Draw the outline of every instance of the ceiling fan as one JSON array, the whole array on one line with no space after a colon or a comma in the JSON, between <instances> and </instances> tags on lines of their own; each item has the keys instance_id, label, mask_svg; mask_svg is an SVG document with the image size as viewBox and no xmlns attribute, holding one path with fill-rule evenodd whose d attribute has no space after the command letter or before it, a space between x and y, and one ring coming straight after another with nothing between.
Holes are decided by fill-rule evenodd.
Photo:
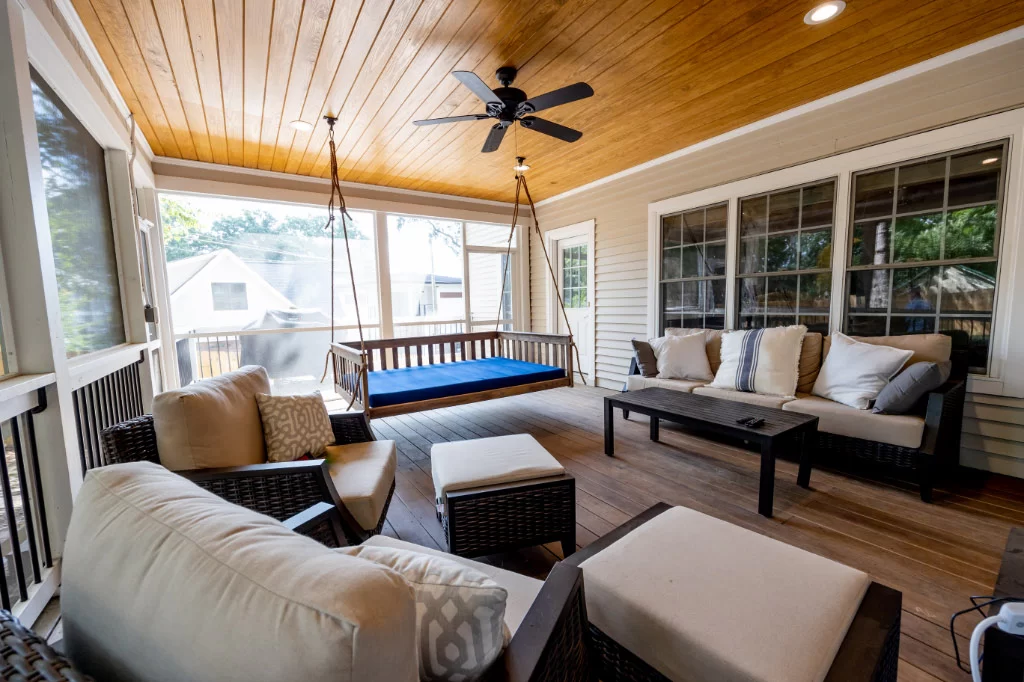
<instances>
[{"instance_id":1,"label":"ceiling fan","mask_svg":"<svg viewBox=\"0 0 1024 682\"><path fill-rule=\"evenodd\" d=\"M453 71L453 75L486 105L486 113L414 121L415 125L420 126L480 120L491 118L497 119L483 145L482 152L493 152L498 149L507 129L517 122L524 128L542 133L567 142L574 142L582 137L582 132L532 115L537 112L590 97L595 92L587 83L579 82L529 99L524 91L510 86L518 73L514 67L500 67L495 74L502 87L493 90L475 73L468 71Z\"/></svg>"}]
</instances>

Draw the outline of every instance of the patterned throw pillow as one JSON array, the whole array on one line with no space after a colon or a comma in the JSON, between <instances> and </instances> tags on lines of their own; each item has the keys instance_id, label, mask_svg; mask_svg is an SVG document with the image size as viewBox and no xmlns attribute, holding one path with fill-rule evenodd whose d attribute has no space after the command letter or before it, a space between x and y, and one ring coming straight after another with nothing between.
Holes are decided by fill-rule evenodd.
<instances>
[{"instance_id":1,"label":"patterned throw pillow","mask_svg":"<svg viewBox=\"0 0 1024 682\"><path fill-rule=\"evenodd\" d=\"M335 551L369 560L388 567L400 574L413 589L417 607L417 624L420 679L430 681L465 682L480 679L503 651L511 636L504 620L508 592L487 575L455 560L430 554L382 546L341 547Z\"/></svg>"},{"instance_id":2,"label":"patterned throw pillow","mask_svg":"<svg viewBox=\"0 0 1024 682\"><path fill-rule=\"evenodd\" d=\"M318 390L310 394L285 396L257 394L256 398L260 413L269 462L293 461L308 454L317 457L323 456L326 446L334 444L335 439L324 401Z\"/></svg>"},{"instance_id":3,"label":"patterned throw pillow","mask_svg":"<svg viewBox=\"0 0 1024 682\"><path fill-rule=\"evenodd\" d=\"M721 363L710 387L786 397L795 397L801 351L802 340L807 330L802 324L786 327L727 332L722 336Z\"/></svg>"}]
</instances>

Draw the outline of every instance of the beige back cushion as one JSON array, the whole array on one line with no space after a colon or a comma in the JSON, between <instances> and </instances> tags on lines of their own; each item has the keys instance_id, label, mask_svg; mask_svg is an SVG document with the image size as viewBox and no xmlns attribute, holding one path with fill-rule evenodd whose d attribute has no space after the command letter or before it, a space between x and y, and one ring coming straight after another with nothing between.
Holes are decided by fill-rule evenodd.
<instances>
[{"instance_id":1,"label":"beige back cushion","mask_svg":"<svg viewBox=\"0 0 1024 682\"><path fill-rule=\"evenodd\" d=\"M809 393L815 381L822 362L822 334L814 332L808 332L804 337L801 356L799 362L799 371L797 393ZM691 333L705 332L706 350L712 373L716 374L721 364L721 350L723 330L701 329L681 329L677 331L672 329L666 331L666 335L687 335Z\"/></svg>"},{"instance_id":2,"label":"beige back cushion","mask_svg":"<svg viewBox=\"0 0 1024 682\"><path fill-rule=\"evenodd\" d=\"M161 393L153 399L153 414L159 455L162 465L172 470L239 466L266 462L266 452L262 424L255 396L259 393L270 394L270 384L266 369L256 366L245 366L240 369L194 383L184 388Z\"/></svg>"},{"instance_id":3,"label":"beige back cushion","mask_svg":"<svg viewBox=\"0 0 1024 682\"><path fill-rule=\"evenodd\" d=\"M903 368L919 362L945 362L950 360L952 348L952 338L948 335L932 333L934 334L918 334L895 336L863 337L852 336L851 338L861 342L892 347L905 350L910 350L914 353ZM831 344L831 337L825 337L822 352L822 362L826 358Z\"/></svg>"},{"instance_id":4,"label":"beige back cushion","mask_svg":"<svg viewBox=\"0 0 1024 682\"><path fill-rule=\"evenodd\" d=\"M801 353L798 366L798 374L797 393L810 393L817 378L823 359L823 337L821 333L815 332L808 332L803 337Z\"/></svg>"},{"instance_id":5,"label":"beige back cushion","mask_svg":"<svg viewBox=\"0 0 1024 682\"><path fill-rule=\"evenodd\" d=\"M410 682L417 679L415 602L410 587L396 573L372 562L344 555L288 530L275 520L227 502L153 463L136 463L99 468L89 473L76 499L63 555L61 603L65 650L76 665L86 673L106 682L165 682L189 680L245 680L251 682L301 680L305 682L384 681Z\"/></svg>"}]
</instances>

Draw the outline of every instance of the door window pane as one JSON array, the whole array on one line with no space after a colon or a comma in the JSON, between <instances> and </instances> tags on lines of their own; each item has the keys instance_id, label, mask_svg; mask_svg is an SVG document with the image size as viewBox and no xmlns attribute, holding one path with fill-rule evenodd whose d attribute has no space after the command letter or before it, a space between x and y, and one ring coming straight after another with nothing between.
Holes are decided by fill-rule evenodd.
<instances>
[{"instance_id":1,"label":"door window pane","mask_svg":"<svg viewBox=\"0 0 1024 682\"><path fill-rule=\"evenodd\" d=\"M847 294L847 332L862 335L881 333L897 335L942 331L953 336L955 348L969 349L972 371L985 373L997 272L996 253L1000 231L999 218L1006 142L918 161L911 161L893 168L854 175L855 197ZM894 198L895 205L886 210L883 198Z\"/></svg>"},{"instance_id":2,"label":"door window pane","mask_svg":"<svg viewBox=\"0 0 1024 682\"><path fill-rule=\"evenodd\" d=\"M44 184L66 352L70 357L108 348L126 342L106 174L104 150L39 75L32 70L32 89Z\"/></svg>"}]
</instances>

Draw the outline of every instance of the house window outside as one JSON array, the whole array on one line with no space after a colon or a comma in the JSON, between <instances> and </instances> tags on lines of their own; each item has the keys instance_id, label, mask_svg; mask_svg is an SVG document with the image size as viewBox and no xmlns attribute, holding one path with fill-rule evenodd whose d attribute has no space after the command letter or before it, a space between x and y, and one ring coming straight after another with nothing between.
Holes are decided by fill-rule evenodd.
<instances>
[{"instance_id":1,"label":"house window outside","mask_svg":"<svg viewBox=\"0 0 1024 682\"><path fill-rule=\"evenodd\" d=\"M211 287L213 299L213 309L216 311L239 311L248 309L247 292L246 283L211 283Z\"/></svg>"},{"instance_id":2,"label":"house window outside","mask_svg":"<svg viewBox=\"0 0 1024 682\"><path fill-rule=\"evenodd\" d=\"M987 372L994 303L1006 149L1005 142L856 173L853 182L852 231L847 274L845 332L854 335L871 336L947 332L968 348L971 372Z\"/></svg>"},{"instance_id":3,"label":"house window outside","mask_svg":"<svg viewBox=\"0 0 1024 682\"><path fill-rule=\"evenodd\" d=\"M740 199L737 305L737 327L745 329L803 324L810 330L827 334L829 329L829 308L831 284L831 262L835 192L835 180L828 180Z\"/></svg>"},{"instance_id":4,"label":"house window outside","mask_svg":"<svg viewBox=\"0 0 1024 682\"><path fill-rule=\"evenodd\" d=\"M107 181L104 150L34 69L31 74L34 109L38 135L48 219L52 242L64 339L67 355L72 357L112 347L126 341Z\"/></svg>"},{"instance_id":5,"label":"house window outside","mask_svg":"<svg viewBox=\"0 0 1024 682\"><path fill-rule=\"evenodd\" d=\"M661 311L660 332L668 328L685 327L723 329L725 325L725 314L727 203L721 203L678 213L662 216L660 229L661 249L659 286Z\"/></svg>"}]
</instances>

